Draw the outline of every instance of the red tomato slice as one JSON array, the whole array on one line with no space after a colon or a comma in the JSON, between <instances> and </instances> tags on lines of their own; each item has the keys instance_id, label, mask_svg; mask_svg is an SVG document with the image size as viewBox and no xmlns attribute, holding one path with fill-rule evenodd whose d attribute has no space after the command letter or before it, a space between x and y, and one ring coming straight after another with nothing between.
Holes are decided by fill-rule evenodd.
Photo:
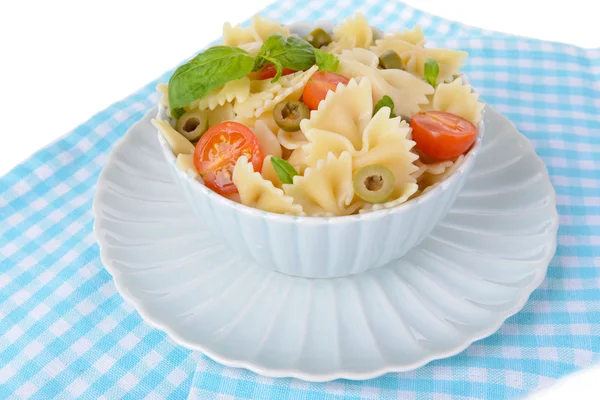
<instances>
[{"instance_id":1,"label":"red tomato slice","mask_svg":"<svg viewBox=\"0 0 600 400\"><path fill-rule=\"evenodd\" d=\"M309 80L304 89L302 97L303 102L307 105L310 110L317 110L319 104L326 96L329 91L335 91L339 82L347 86L349 79L341 75L331 72L316 71Z\"/></svg>"},{"instance_id":2,"label":"red tomato slice","mask_svg":"<svg viewBox=\"0 0 600 400\"><path fill-rule=\"evenodd\" d=\"M275 77L276 73L276 68L274 64L272 63L268 63L263 66L258 72L258 76L260 80L269 79ZM282 72L282 76L288 75L296 72L298 71L287 68L283 68Z\"/></svg>"},{"instance_id":3,"label":"red tomato slice","mask_svg":"<svg viewBox=\"0 0 600 400\"><path fill-rule=\"evenodd\" d=\"M233 170L237 161L240 156L246 156L253 165L254 171L260 171L265 155L254 133L247 127L240 123L232 121L226 121L213 126L205 132L196 145L194 153L194 165L204 180L206 186L212 190L222 195L237 193L237 189L232 180Z\"/></svg>"},{"instance_id":4,"label":"red tomato slice","mask_svg":"<svg viewBox=\"0 0 600 400\"><path fill-rule=\"evenodd\" d=\"M417 149L427 156L440 160L451 160L466 152L472 146L475 141L478 130L474 124L467 120L451 113L435 111L428 111L413 115L410 122L412 129L412 138L416 143Z\"/></svg>"}]
</instances>

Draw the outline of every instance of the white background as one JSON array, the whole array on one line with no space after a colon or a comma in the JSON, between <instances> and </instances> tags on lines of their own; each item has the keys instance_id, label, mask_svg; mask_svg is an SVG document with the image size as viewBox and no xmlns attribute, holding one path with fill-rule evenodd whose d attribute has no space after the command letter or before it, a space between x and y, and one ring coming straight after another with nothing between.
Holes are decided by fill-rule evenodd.
<instances>
[{"instance_id":1,"label":"white background","mask_svg":"<svg viewBox=\"0 0 600 400\"><path fill-rule=\"evenodd\" d=\"M4 174L38 149L58 138L112 103L125 97L154 79L219 36L224 21L241 22L269 4L271 0L130 1L126 0L80 1L0 1L0 108L2 115L0 155L0 175ZM572 0L567 2L530 0L479 1L475 0L404 0L409 4L440 16L488 29L574 44L584 47L600 47L600 32L597 13L588 7L594 1ZM538 400L578 399L600 399L600 367L578 373L529 398Z\"/></svg>"}]
</instances>

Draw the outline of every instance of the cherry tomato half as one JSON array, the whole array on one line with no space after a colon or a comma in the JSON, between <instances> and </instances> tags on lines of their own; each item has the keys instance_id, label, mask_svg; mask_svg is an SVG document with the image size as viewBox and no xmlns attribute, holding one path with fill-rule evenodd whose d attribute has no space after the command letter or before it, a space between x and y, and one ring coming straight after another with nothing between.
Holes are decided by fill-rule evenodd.
<instances>
[{"instance_id":1,"label":"cherry tomato half","mask_svg":"<svg viewBox=\"0 0 600 400\"><path fill-rule=\"evenodd\" d=\"M270 79L276 76L276 68L274 64L272 63L268 63L263 66L258 72L258 79L262 80L266 79ZM282 76L288 75L297 72L297 71L287 68L283 68L282 72Z\"/></svg>"},{"instance_id":2,"label":"cherry tomato half","mask_svg":"<svg viewBox=\"0 0 600 400\"><path fill-rule=\"evenodd\" d=\"M416 143L416 148L427 156L440 160L451 160L466 152L474 144L478 130L474 124L467 120L451 113L436 111L428 111L413 115L410 122L412 129L412 138Z\"/></svg>"},{"instance_id":3,"label":"cherry tomato half","mask_svg":"<svg viewBox=\"0 0 600 400\"><path fill-rule=\"evenodd\" d=\"M320 102L325 99L326 96L329 91L335 91L339 82L347 86L349 79L341 75L331 72L316 71L309 80L304 89L302 97L303 102L308 106L310 110L317 110Z\"/></svg>"},{"instance_id":4,"label":"cherry tomato half","mask_svg":"<svg viewBox=\"0 0 600 400\"><path fill-rule=\"evenodd\" d=\"M225 121L211 127L205 132L196 145L194 153L194 165L204 180L206 186L212 190L222 195L236 193L237 189L232 180L233 170L237 161L240 156L246 156L253 165L254 171L260 171L265 155L254 133L247 127L240 123L232 121Z\"/></svg>"}]
</instances>

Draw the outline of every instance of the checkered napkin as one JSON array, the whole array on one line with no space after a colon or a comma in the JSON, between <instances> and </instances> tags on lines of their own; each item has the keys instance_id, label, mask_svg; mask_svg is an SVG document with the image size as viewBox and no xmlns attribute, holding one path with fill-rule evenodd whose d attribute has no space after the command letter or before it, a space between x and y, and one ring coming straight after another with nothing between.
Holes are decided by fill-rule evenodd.
<instances>
[{"instance_id":1,"label":"checkered napkin","mask_svg":"<svg viewBox=\"0 0 600 400\"><path fill-rule=\"evenodd\" d=\"M530 139L547 166L556 191L560 223L557 251L545 280L521 312L508 320L496 334L469 347L460 355L428 364L418 370L360 382L340 380L327 383L309 383L294 379L270 379L239 369L225 367L172 343L165 334L146 325L132 307L123 301L100 261L92 227L91 206L97 177L113 145L157 100L154 84L168 80L168 73L126 99L106 109L57 142L40 151L0 179L0 399L99 399L232 399L236 398L283 399L498 399L518 397L599 359L600 343L600 50L584 50L571 46L515 37L476 29L429 15L390 0L360 1L285 1L271 5L262 14L281 21L329 19L337 22L359 10L385 32L420 23L433 46L465 49L471 54L465 70L485 101L514 121L520 131Z\"/></svg>"}]
</instances>

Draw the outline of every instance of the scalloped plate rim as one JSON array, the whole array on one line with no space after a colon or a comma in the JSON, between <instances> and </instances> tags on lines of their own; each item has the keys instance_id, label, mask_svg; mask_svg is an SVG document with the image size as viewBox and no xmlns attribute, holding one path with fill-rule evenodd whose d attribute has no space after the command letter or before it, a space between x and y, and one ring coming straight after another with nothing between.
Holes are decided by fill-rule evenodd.
<instances>
[{"instance_id":1,"label":"scalloped plate rim","mask_svg":"<svg viewBox=\"0 0 600 400\"><path fill-rule=\"evenodd\" d=\"M165 332L172 341L188 349L198 351L211 359L229 367L243 368L264 376L275 378L290 377L313 382L325 382L338 379L359 380L368 380L390 373L411 371L427 364L432 361L446 358L459 354L475 342L490 336L496 332L504 323L507 319L519 312L526 304L531 294L544 280L549 263L555 253L557 244L558 218L556 207L556 194L551 182L546 166L536 153L530 141L524 138L527 145L540 166L551 192L551 202L553 213L551 222L552 240L543 260L539 262L546 266L537 270L536 275L529 285L522 289L522 294L515 306L503 312L496 322L488 327L480 330L466 339L464 343L444 352L437 352L431 356L409 364L391 364L373 371L361 373L343 370L329 374L314 374L295 369L274 369L262 367L254 363L228 357L222 357L205 347L182 338L166 324L162 323L149 315L146 311L140 299L136 299L118 279L120 274L105 253L107 246L103 238L98 222L97 213L99 200L96 195L92 204L92 210L94 217L93 231L100 247L99 256L106 269L113 278L117 291L127 302L133 306L143 320L151 326ZM105 166L111 163L116 156L116 149L124 144L131 136L131 132L135 129L139 129L150 116L155 114L155 106L146 113L144 117L131 126L124 136L116 142L106 161ZM522 136L513 123L492 108L492 111L502 118L505 124L510 124L510 129ZM98 193L106 170L104 167L99 175L96 193ZM487 104L486 108L491 109Z\"/></svg>"}]
</instances>

